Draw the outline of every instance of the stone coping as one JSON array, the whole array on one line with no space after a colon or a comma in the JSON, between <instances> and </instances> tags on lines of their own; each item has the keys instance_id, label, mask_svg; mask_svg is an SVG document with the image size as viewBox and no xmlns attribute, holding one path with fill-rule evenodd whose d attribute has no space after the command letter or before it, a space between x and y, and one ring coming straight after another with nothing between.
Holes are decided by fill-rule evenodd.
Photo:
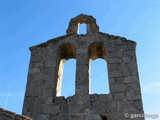
<instances>
[{"instance_id":1,"label":"stone coping","mask_svg":"<svg viewBox=\"0 0 160 120\"><path fill-rule=\"evenodd\" d=\"M55 43L59 40L61 40L73 35L86 36L91 34L79 34L81 35L77 34L68 34L70 35L66 35L51 39L47 41L37 45L33 46L32 45L29 49L31 50L42 47L45 47L49 45L49 43ZM108 34L106 33L98 32L99 34L109 38L109 39L113 40L117 40L117 39L125 41L133 44L135 47L136 49L136 42L131 40L129 40L124 37L117 36ZM90 35L95 34L97 33L93 33Z\"/></svg>"}]
</instances>

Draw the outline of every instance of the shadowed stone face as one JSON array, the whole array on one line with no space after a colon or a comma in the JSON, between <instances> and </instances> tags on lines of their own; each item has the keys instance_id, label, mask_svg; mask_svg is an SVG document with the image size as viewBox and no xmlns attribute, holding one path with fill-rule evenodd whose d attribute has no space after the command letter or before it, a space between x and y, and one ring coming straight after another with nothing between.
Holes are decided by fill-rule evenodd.
<instances>
[{"instance_id":1,"label":"shadowed stone face","mask_svg":"<svg viewBox=\"0 0 160 120\"><path fill-rule=\"evenodd\" d=\"M73 45L69 43L66 43L61 46L60 47L60 58L63 59L69 60L67 59L75 58L76 60L76 49Z\"/></svg>"},{"instance_id":2,"label":"shadowed stone face","mask_svg":"<svg viewBox=\"0 0 160 120\"><path fill-rule=\"evenodd\" d=\"M101 58L107 60L107 55L106 54L107 52L105 47L103 43L104 42L95 42L91 44L88 49L89 51L89 53L90 59L95 60L93 59Z\"/></svg>"},{"instance_id":3,"label":"shadowed stone face","mask_svg":"<svg viewBox=\"0 0 160 120\"><path fill-rule=\"evenodd\" d=\"M23 109L23 114L35 120L131 120L123 115L126 113L133 114L142 114L143 110L140 87L138 73L136 57L135 50L136 44L135 42L122 37L110 35L108 34L99 32L99 28L96 23L96 19L91 16L81 14L76 17L71 19L67 31L66 30L67 35L52 39L44 43L31 47L30 48L31 52L31 56L29 69L27 86L26 91ZM110 94L90 94L90 62L98 58L103 58L107 63L108 75ZM75 95L65 98L61 95L61 88L63 72L63 68L65 61L72 58L76 59L76 64ZM77 34L78 24L82 23L87 24L87 33L82 35ZM144 118L136 118L136 120L144 120Z\"/></svg>"}]
</instances>

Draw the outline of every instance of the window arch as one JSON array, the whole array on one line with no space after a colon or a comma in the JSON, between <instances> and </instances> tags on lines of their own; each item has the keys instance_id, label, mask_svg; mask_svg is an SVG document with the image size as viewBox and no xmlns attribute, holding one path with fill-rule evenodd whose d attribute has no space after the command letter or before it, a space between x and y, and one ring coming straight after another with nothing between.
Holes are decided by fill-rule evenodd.
<instances>
[{"instance_id":1,"label":"window arch","mask_svg":"<svg viewBox=\"0 0 160 120\"><path fill-rule=\"evenodd\" d=\"M86 34L87 32L87 24L83 23L81 24L79 24L78 27L77 34Z\"/></svg>"},{"instance_id":2,"label":"window arch","mask_svg":"<svg viewBox=\"0 0 160 120\"><path fill-rule=\"evenodd\" d=\"M71 34L76 33L77 35L78 31L77 33L78 27L78 25L84 23L87 25L87 34L90 33L94 33L99 32L99 28L97 24L96 23L96 19L91 16L85 15L86 14L81 14L79 15L74 18L73 17L69 23L68 29L66 31L67 34Z\"/></svg>"},{"instance_id":3,"label":"window arch","mask_svg":"<svg viewBox=\"0 0 160 120\"><path fill-rule=\"evenodd\" d=\"M106 46L105 48L104 43L100 42L92 42L94 43L90 44L88 49L89 51L89 58L92 60L99 58L101 58L107 61L107 55Z\"/></svg>"},{"instance_id":4,"label":"window arch","mask_svg":"<svg viewBox=\"0 0 160 120\"><path fill-rule=\"evenodd\" d=\"M76 59L76 49L74 45L70 43L66 43L62 45L61 45L58 50L59 51L58 55L59 53L58 58L59 63L58 65L58 69L57 74L58 72L57 76L56 83L56 96L61 96L62 88L62 87L63 71L65 62L70 59ZM64 94L67 96L66 94L69 94L67 93Z\"/></svg>"},{"instance_id":5,"label":"window arch","mask_svg":"<svg viewBox=\"0 0 160 120\"><path fill-rule=\"evenodd\" d=\"M104 43L100 42L95 42L91 44L90 44L88 48L89 54L90 64L91 72L90 70L91 75L90 82L91 80L90 86L91 84L90 88L91 92L89 93L109 93L109 90L108 75L107 58L107 51L105 45L104 47ZM98 74L97 75L97 76L94 75ZM100 68L103 67L102 69ZM103 85L103 90L102 88ZM95 88L96 86L96 90ZM94 91L93 89L94 87ZM93 66L94 65L96 66Z\"/></svg>"},{"instance_id":6,"label":"window arch","mask_svg":"<svg viewBox=\"0 0 160 120\"><path fill-rule=\"evenodd\" d=\"M75 80L76 66L76 60L74 59L70 59L65 62L63 71L62 86L61 95L66 97L71 96L75 94Z\"/></svg>"},{"instance_id":7,"label":"window arch","mask_svg":"<svg viewBox=\"0 0 160 120\"><path fill-rule=\"evenodd\" d=\"M104 59L98 58L94 60L90 63L91 83L90 82L91 88L90 87L91 91L91 94L97 93L100 94L104 94L109 93L108 78L107 62Z\"/></svg>"}]
</instances>

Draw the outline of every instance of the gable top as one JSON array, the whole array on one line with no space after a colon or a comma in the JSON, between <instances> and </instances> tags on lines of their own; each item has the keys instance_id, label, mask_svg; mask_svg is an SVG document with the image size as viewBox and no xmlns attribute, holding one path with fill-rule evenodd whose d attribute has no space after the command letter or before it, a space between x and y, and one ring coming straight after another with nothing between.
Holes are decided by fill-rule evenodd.
<instances>
[{"instance_id":1,"label":"gable top","mask_svg":"<svg viewBox=\"0 0 160 120\"><path fill-rule=\"evenodd\" d=\"M66 34L73 34L73 33L77 34L77 30L79 25L80 24L84 23L88 25L87 30L88 28L87 33L94 33L99 32L99 27L96 22L96 20L93 16L89 15L81 14L71 19L69 23L68 29L66 30Z\"/></svg>"},{"instance_id":2,"label":"gable top","mask_svg":"<svg viewBox=\"0 0 160 120\"><path fill-rule=\"evenodd\" d=\"M30 50L32 50L36 48L46 47L50 44L52 43L54 44L58 42L58 41L62 41L68 38L71 39L75 39L80 37L78 36L87 36L88 38L92 36L98 37L96 36L104 37L110 41L110 40L114 40L115 43L118 40L124 41L124 42L133 44L136 49L136 42L135 42L131 40L129 40L123 37L112 35L105 33L99 32L99 27L96 22L96 19L92 16L91 15L79 14L79 15L71 19L69 23L68 28L66 31L66 33L67 35L62 36L55 38L49 40L40 44L30 47ZM80 24L81 24L84 23L88 25L87 28L87 30L89 26L89 31L86 31L89 33L81 35L77 34L78 26Z\"/></svg>"}]
</instances>

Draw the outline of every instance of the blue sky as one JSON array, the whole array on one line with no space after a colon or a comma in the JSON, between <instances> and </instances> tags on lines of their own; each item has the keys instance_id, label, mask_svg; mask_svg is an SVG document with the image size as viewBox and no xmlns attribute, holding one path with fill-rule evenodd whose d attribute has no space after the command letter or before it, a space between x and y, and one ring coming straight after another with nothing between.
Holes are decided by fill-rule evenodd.
<instances>
[{"instance_id":1,"label":"blue sky","mask_svg":"<svg viewBox=\"0 0 160 120\"><path fill-rule=\"evenodd\" d=\"M0 70L0 107L19 113L21 113L22 106L24 97L30 54L28 47L47 41L49 39L64 35L69 23L70 19L76 16L81 13L91 15L95 17L100 28L100 31L111 34L125 37L129 39L137 42L137 58L142 92L144 109L145 113L154 114L160 114L159 102L160 100L160 53L160 33L160 1L158 0L86 0L17 0L0 0ZM107 71L99 69L105 65L104 61L96 60L98 61L93 61L96 66L92 66L92 70L91 72L95 79L106 79L106 74L94 75L98 72L93 71L99 71L99 73L104 73ZM74 72L75 60L69 60L65 65L65 69L69 68L70 64L74 68L68 73L64 69L64 77L68 79L74 79L73 70ZM74 93L74 88L70 88L73 89L68 93L61 93L67 96ZM93 83L93 88L98 91L101 88L95 88L94 85L97 82ZM104 88L102 91L108 90ZM67 74L71 74L73 75L68 76ZM95 70L96 67L99 70Z\"/></svg>"}]
</instances>

